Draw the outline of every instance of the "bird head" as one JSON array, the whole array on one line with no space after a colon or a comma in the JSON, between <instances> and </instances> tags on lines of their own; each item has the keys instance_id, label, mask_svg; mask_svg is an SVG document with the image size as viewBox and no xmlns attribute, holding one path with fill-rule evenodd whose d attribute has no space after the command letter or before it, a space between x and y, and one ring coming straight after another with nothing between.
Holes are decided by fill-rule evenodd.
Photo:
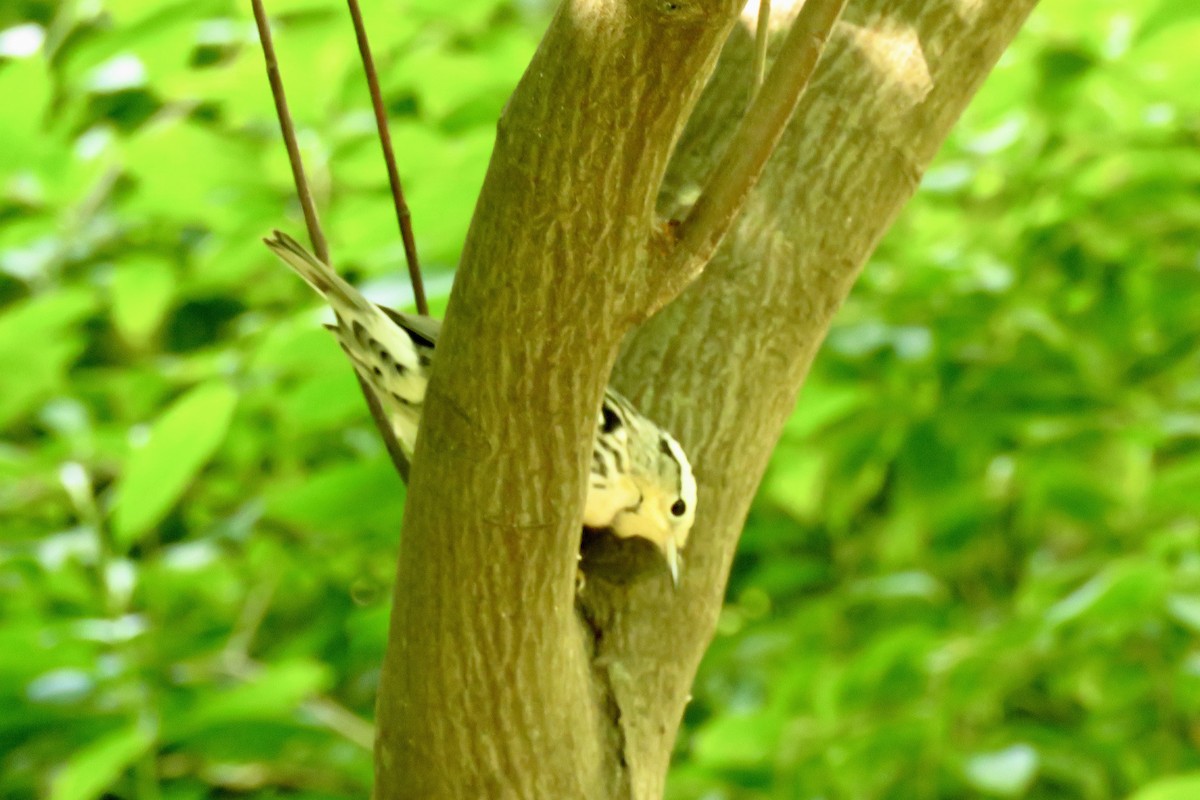
<instances>
[{"instance_id":1,"label":"bird head","mask_svg":"<svg viewBox=\"0 0 1200 800\"><path fill-rule=\"evenodd\" d=\"M696 484L690 463L678 442L664 431L660 433L657 452L646 469L633 476L640 496L637 503L620 511L612 521L612 530L619 538L637 537L648 539L663 554L674 585L678 586L680 555L686 545L695 518Z\"/></svg>"}]
</instances>

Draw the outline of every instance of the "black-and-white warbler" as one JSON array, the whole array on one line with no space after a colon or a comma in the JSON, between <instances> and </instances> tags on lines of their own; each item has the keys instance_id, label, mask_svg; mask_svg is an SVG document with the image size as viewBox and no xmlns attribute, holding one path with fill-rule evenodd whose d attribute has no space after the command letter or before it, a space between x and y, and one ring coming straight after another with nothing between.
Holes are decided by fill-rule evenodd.
<instances>
[{"instance_id":1,"label":"black-and-white warbler","mask_svg":"<svg viewBox=\"0 0 1200 800\"><path fill-rule=\"evenodd\" d=\"M695 516L696 485L690 464L680 444L667 432L643 416L619 393L607 388L598 417L583 522L587 528L611 529L616 536L646 538L662 552L674 583L678 583L680 551L685 547ZM428 317L411 316L369 302L361 293L289 236L276 230L273 237L264 240L268 247L330 303L338 323L332 329L360 377L376 395L404 452L412 458L440 323Z\"/></svg>"}]
</instances>

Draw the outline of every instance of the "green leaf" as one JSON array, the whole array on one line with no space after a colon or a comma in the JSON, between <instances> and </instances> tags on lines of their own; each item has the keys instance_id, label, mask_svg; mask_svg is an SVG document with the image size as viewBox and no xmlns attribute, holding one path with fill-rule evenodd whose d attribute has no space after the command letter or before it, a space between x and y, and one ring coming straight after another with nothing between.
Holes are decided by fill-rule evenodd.
<instances>
[{"instance_id":1,"label":"green leaf","mask_svg":"<svg viewBox=\"0 0 1200 800\"><path fill-rule=\"evenodd\" d=\"M1181 2L1177 0L1161 0L1157 9L1142 18L1135 37L1139 42L1151 39L1158 34L1176 27L1183 23L1191 22L1200 15L1200 8L1197 4Z\"/></svg>"},{"instance_id":2,"label":"green leaf","mask_svg":"<svg viewBox=\"0 0 1200 800\"><path fill-rule=\"evenodd\" d=\"M254 187L248 176L258 173L258 162L254 150L238 139L192 122L170 119L147 126L125 144L123 156L128 172L137 181L137 189L126 202L124 211L135 216L177 216L183 219L205 219L211 227L242 227L248 215L259 207L256 202L262 187ZM180 169L180 158L203 168Z\"/></svg>"},{"instance_id":3,"label":"green leaf","mask_svg":"<svg viewBox=\"0 0 1200 800\"><path fill-rule=\"evenodd\" d=\"M173 403L154 424L147 442L130 455L119 489L114 512L114 532L118 542L125 548L153 527L170 509L188 487L191 481L216 450L228 429L236 403L236 392L224 383L212 382L195 388Z\"/></svg>"},{"instance_id":4,"label":"green leaf","mask_svg":"<svg viewBox=\"0 0 1200 800\"><path fill-rule=\"evenodd\" d=\"M768 764L779 745L785 722L776 712L760 712L751 714L730 714L712 720L697 732L694 747L694 756L698 762L722 768L744 768Z\"/></svg>"},{"instance_id":5,"label":"green leaf","mask_svg":"<svg viewBox=\"0 0 1200 800\"><path fill-rule=\"evenodd\" d=\"M62 386L67 367L83 347L82 335L77 326L95 305L90 291L77 289L45 294L14 305L0 313L0 426L4 425Z\"/></svg>"},{"instance_id":6,"label":"green leaf","mask_svg":"<svg viewBox=\"0 0 1200 800\"><path fill-rule=\"evenodd\" d=\"M50 800L89 800L100 796L132 764L150 749L154 741L152 734L142 726L134 725L109 734L76 751L62 770L57 774L52 782Z\"/></svg>"},{"instance_id":7,"label":"green leaf","mask_svg":"<svg viewBox=\"0 0 1200 800\"><path fill-rule=\"evenodd\" d=\"M1114 563L1048 609L1044 617L1046 623L1055 627L1087 618L1106 622L1132 619L1152 608L1161 601L1165 585L1165 578L1162 566L1150 562L1129 561Z\"/></svg>"},{"instance_id":8,"label":"green leaf","mask_svg":"<svg viewBox=\"0 0 1200 800\"><path fill-rule=\"evenodd\" d=\"M825 475L825 460L821 453L788 446L786 450L788 458L779 460L778 466L773 467L761 491L778 506L798 520L809 522L815 521L822 510L822 491Z\"/></svg>"},{"instance_id":9,"label":"green leaf","mask_svg":"<svg viewBox=\"0 0 1200 800\"><path fill-rule=\"evenodd\" d=\"M161 259L135 257L121 262L115 271L112 287L112 313L114 324L126 339L136 345L144 345L161 322L172 297L174 285L174 279L170 265Z\"/></svg>"},{"instance_id":10,"label":"green leaf","mask_svg":"<svg viewBox=\"0 0 1200 800\"><path fill-rule=\"evenodd\" d=\"M1160 779L1145 785L1133 794L1129 796L1128 800L1192 800L1200 796L1200 772L1193 772Z\"/></svg>"},{"instance_id":11,"label":"green leaf","mask_svg":"<svg viewBox=\"0 0 1200 800\"><path fill-rule=\"evenodd\" d=\"M296 660L269 665L245 682L218 691L208 690L190 712L180 714L164 732L164 737L175 742L214 727L267 720L286 720L295 718L300 704L309 697L327 688L330 682L329 670L325 665L307 660Z\"/></svg>"},{"instance_id":12,"label":"green leaf","mask_svg":"<svg viewBox=\"0 0 1200 800\"><path fill-rule=\"evenodd\" d=\"M201 20L222 10L223 0L182 0L166 5L140 2L130 3L127 8L110 9L119 18L128 17L103 36L89 37L80 45L71 49L62 66L64 77L71 82L78 81L89 71L118 56L134 55L154 73L183 68L195 39L194 30Z\"/></svg>"},{"instance_id":13,"label":"green leaf","mask_svg":"<svg viewBox=\"0 0 1200 800\"><path fill-rule=\"evenodd\" d=\"M0 315L0 354L28 350L28 341L57 337L63 329L78 322L94 305L93 299L87 290L77 288L44 294L5 308Z\"/></svg>"},{"instance_id":14,"label":"green leaf","mask_svg":"<svg viewBox=\"0 0 1200 800\"><path fill-rule=\"evenodd\" d=\"M46 160L60 155L49 141L43 137L44 109L52 94L52 86L43 60L37 57L0 63L0 97L4 97L5 108L21 109L21 113L7 113L0 128L0 177L8 172L27 168L31 162Z\"/></svg>"},{"instance_id":15,"label":"green leaf","mask_svg":"<svg viewBox=\"0 0 1200 800\"><path fill-rule=\"evenodd\" d=\"M387 459L377 459L371 462L354 462L334 467L305 478L300 482L274 488L267 496L267 513L270 517L309 529L327 529L354 532L365 526L377 528L397 527L402 514L405 495L404 486Z\"/></svg>"},{"instance_id":16,"label":"green leaf","mask_svg":"<svg viewBox=\"0 0 1200 800\"><path fill-rule=\"evenodd\" d=\"M369 413L351 367L347 365L339 365L323 374L314 376L300 383L277 403L290 432L299 433L341 425L349 422L362 421Z\"/></svg>"},{"instance_id":17,"label":"green leaf","mask_svg":"<svg viewBox=\"0 0 1200 800\"><path fill-rule=\"evenodd\" d=\"M831 385L812 380L805 385L797 404L795 412L789 419L785 427L786 434L798 438L812 435L826 427L836 424L857 411L869 400L868 396L856 387L850 387Z\"/></svg>"}]
</instances>

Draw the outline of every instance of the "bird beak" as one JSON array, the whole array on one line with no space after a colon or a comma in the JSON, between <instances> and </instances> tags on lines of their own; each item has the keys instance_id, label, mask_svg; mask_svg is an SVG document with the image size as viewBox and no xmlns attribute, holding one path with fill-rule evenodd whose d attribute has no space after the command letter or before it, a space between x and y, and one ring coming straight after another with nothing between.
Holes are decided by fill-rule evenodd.
<instances>
[{"instance_id":1,"label":"bird beak","mask_svg":"<svg viewBox=\"0 0 1200 800\"><path fill-rule=\"evenodd\" d=\"M665 548L664 553L667 564L672 580L673 588L678 588L679 584L679 555L677 546L673 538L668 538Z\"/></svg>"}]
</instances>

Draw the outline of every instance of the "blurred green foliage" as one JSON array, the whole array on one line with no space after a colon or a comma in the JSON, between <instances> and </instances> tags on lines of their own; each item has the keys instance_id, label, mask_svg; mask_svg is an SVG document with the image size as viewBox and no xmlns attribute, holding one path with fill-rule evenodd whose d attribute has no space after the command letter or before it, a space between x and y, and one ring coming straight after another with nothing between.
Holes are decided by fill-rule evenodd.
<instances>
[{"instance_id":1,"label":"blurred green foliage","mask_svg":"<svg viewBox=\"0 0 1200 800\"><path fill-rule=\"evenodd\" d=\"M841 312L771 466L745 532L718 635L702 669L681 735L670 795L679 798L1124 798L1171 800L1200 797L1200 99L1200 12L1185 0L1047 0L982 91ZM0 797L363 797L370 788L369 720L384 641L396 536L404 495L312 295L268 255L258 238L274 226L300 227L247 5L226 0L18 0L0 5L0 730ZM435 305L444 301L503 103L536 46L547 3L463 0L450 13L436 0L364 0ZM348 21L339 0L272 0L280 59L329 236L342 268L385 303L406 303L402 259Z\"/></svg>"}]
</instances>

